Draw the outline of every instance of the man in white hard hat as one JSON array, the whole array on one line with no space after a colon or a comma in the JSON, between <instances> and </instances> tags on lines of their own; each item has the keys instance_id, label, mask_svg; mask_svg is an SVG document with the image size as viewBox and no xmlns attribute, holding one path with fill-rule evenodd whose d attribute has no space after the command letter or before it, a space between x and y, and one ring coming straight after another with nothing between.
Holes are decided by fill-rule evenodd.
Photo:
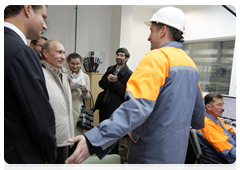
<instances>
[{"instance_id":1,"label":"man in white hard hat","mask_svg":"<svg viewBox=\"0 0 240 170\"><path fill-rule=\"evenodd\" d=\"M145 23L150 26L151 33L148 39L151 43L151 51L145 55L131 76L127 84L125 97L126 101L117 109L113 113L110 119L104 121L94 128L83 135L85 136L78 136L69 140L71 142L79 141L78 147L72 156L66 160L66 163L80 163L86 159L89 155L95 153L101 160L110 151L121 137L128 133L131 139L129 146L128 163L169 164L177 164L184 163L187 150L190 126L196 129L201 129L204 125L204 99L200 87L198 83L199 79L198 69L194 63L186 54L182 49L183 35L185 28L185 15L180 9L173 7L165 7L156 12L153 16L151 20Z\"/></svg>"}]
</instances>

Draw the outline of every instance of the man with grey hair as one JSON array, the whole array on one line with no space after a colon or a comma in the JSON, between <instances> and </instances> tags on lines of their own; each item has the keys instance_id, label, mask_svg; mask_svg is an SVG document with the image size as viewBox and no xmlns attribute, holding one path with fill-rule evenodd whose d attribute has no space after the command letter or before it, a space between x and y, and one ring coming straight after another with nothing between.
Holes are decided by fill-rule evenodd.
<instances>
[{"instance_id":1,"label":"man with grey hair","mask_svg":"<svg viewBox=\"0 0 240 170\"><path fill-rule=\"evenodd\" d=\"M72 144L68 142L68 139L74 136L74 130L72 110L72 100L70 88L68 81L68 70L63 67L63 65L65 58L65 50L63 45L57 40L52 39L45 42L42 47L42 58L43 56L42 65L43 71L45 76L47 89L49 94L49 100L52 107L54 111L56 122L56 127L57 149L57 158L55 164L64 164L68 156L69 148Z\"/></svg>"}]
</instances>

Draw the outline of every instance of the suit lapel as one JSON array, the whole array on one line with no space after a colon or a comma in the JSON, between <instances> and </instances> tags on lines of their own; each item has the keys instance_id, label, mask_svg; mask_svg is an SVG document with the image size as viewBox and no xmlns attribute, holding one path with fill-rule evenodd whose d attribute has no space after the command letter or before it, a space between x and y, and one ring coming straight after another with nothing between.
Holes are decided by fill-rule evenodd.
<instances>
[{"instance_id":1,"label":"suit lapel","mask_svg":"<svg viewBox=\"0 0 240 170\"><path fill-rule=\"evenodd\" d=\"M5 33L11 35L15 38L19 40L20 40L25 44L23 40L21 38L16 32L11 29L7 27L4 27L4 35Z\"/></svg>"}]
</instances>

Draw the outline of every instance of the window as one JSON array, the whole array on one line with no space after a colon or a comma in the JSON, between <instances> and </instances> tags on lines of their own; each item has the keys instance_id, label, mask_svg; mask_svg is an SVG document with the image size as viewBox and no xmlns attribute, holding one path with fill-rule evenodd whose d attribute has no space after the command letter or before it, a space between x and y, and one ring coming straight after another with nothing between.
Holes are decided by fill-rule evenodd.
<instances>
[{"instance_id":1,"label":"window","mask_svg":"<svg viewBox=\"0 0 240 170\"><path fill-rule=\"evenodd\" d=\"M205 43L184 43L183 48L183 49L192 59L195 63L199 70L200 75L199 82L203 92L217 92L219 93L228 95L229 93L231 76L233 60L234 49L235 39L230 41L207 42Z\"/></svg>"}]
</instances>

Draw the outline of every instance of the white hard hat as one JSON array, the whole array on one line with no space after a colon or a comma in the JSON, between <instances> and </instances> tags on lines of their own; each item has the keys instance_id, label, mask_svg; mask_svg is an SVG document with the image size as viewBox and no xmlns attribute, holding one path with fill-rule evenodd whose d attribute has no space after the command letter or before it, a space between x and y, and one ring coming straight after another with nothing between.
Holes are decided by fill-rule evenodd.
<instances>
[{"instance_id":1,"label":"white hard hat","mask_svg":"<svg viewBox=\"0 0 240 170\"><path fill-rule=\"evenodd\" d=\"M183 33L185 32L185 23L186 23L185 19L185 15L182 10L179 9L175 7L166 7L159 9L152 17L150 21L146 21L145 24L149 26L151 26L151 23L154 22L158 22L172 27L175 28Z\"/></svg>"}]
</instances>

